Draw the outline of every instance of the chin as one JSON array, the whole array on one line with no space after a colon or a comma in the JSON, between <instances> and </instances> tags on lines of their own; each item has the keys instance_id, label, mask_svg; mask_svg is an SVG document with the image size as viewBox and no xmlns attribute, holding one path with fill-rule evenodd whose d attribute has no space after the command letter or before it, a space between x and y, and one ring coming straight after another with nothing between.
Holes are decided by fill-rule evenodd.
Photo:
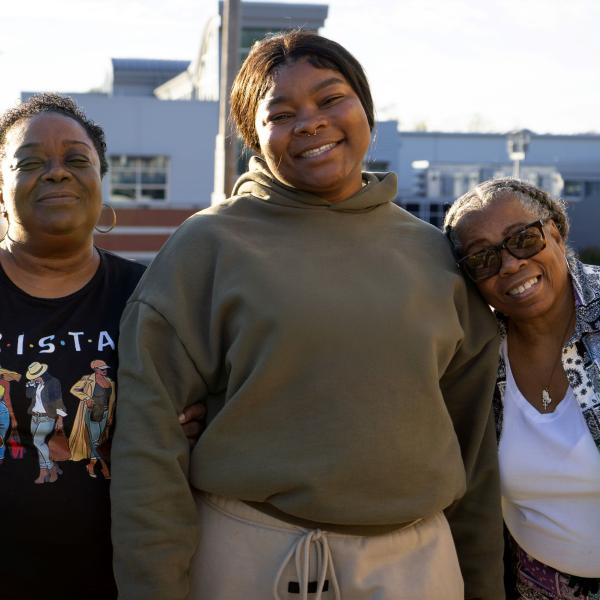
<instances>
[{"instance_id":1,"label":"chin","mask_svg":"<svg viewBox=\"0 0 600 600\"><path fill-rule=\"evenodd\" d=\"M93 225L81 220L76 221L66 220L47 224L44 228L45 232L50 235L65 235L63 236L90 234L93 230Z\"/></svg>"},{"instance_id":2,"label":"chin","mask_svg":"<svg viewBox=\"0 0 600 600\"><path fill-rule=\"evenodd\" d=\"M544 315L551 307L551 305L547 305L543 302L535 302L530 304L518 306L511 305L497 309L507 317L522 321L524 320L535 319Z\"/></svg>"}]
</instances>

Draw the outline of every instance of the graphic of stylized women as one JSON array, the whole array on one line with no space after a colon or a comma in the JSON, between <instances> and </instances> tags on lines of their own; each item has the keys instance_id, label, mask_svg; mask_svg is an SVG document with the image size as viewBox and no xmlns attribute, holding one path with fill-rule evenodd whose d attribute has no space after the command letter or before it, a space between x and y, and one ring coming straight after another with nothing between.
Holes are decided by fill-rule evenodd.
<instances>
[{"instance_id":1,"label":"graphic of stylized women","mask_svg":"<svg viewBox=\"0 0 600 600\"><path fill-rule=\"evenodd\" d=\"M54 483L62 472L51 459L47 442L47 438L54 430L59 431L63 429L63 418L67 416L66 410L62 398L62 391L60 381L48 373L48 365L37 361L30 364L26 373L27 382L26 387L26 397L32 401L27 411L31 416L31 432L34 445L38 453L40 472L34 483L41 484L48 482Z\"/></svg>"},{"instance_id":2,"label":"graphic of stylized women","mask_svg":"<svg viewBox=\"0 0 600 600\"><path fill-rule=\"evenodd\" d=\"M17 421L12 406L10 394L10 381L20 381L21 375L18 373L0 367L0 465L3 463L6 445L6 438L9 427L14 431L17 427Z\"/></svg>"},{"instance_id":3,"label":"graphic of stylized women","mask_svg":"<svg viewBox=\"0 0 600 600\"><path fill-rule=\"evenodd\" d=\"M110 479L110 472L106 458L100 453L100 446L107 436L114 412L115 388L114 382L106 376L109 366L105 361L98 359L92 361L90 365L93 372L84 376L71 387L71 393L81 400L69 439L72 460L90 459L86 468L90 477L96 478L95 468L98 461L101 466L101 472L104 478Z\"/></svg>"}]
</instances>

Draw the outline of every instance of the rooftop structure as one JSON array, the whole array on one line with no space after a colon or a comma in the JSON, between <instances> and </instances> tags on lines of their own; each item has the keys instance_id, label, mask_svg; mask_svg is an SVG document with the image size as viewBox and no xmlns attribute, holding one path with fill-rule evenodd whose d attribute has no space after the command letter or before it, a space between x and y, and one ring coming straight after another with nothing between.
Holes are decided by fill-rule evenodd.
<instances>
[{"instance_id":1,"label":"rooftop structure","mask_svg":"<svg viewBox=\"0 0 600 600\"><path fill-rule=\"evenodd\" d=\"M266 2L242 2L240 8L241 22L239 63L243 62L253 43L269 33L299 28L317 32L323 26L328 13L328 6L317 4L281 4ZM209 20L205 27L196 59L182 72L157 87L154 91L157 97L164 99L182 99L217 100L219 95L219 66L220 28L223 3L219 1L219 14Z\"/></svg>"},{"instance_id":2,"label":"rooftop structure","mask_svg":"<svg viewBox=\"0 0 600 600\"><path fill-rule=\"evenodd\" d=\"M111 63L111 69L108 82L109 92L115 95L146 96L154 96L154 89L188 68L191 61L162 60L150 59L112 58Z\"/></svg>"}]
</instances>

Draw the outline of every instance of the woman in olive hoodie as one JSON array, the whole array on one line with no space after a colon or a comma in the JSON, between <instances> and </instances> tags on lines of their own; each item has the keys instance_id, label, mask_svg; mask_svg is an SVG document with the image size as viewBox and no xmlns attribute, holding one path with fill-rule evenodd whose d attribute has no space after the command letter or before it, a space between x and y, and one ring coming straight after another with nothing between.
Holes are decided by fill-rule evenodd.
<instances>
[{"instance_id":1,"label":"woman in olive hoodie","mask_svg":"<svg viewBox=\"0 0 600 600\"><path fill-rule=\"evenodd\" d=\"M205 598L220 600L282 598L294 593L346 599L395 598L502 599L501 526L494 436L490 412L497 357L496 329L490 311L458 273L443 234L395 205L396 176L361 171L375 119L367 80L358 62L342 46L312 33L294 32L267 38L254 47L238 74L232 93L232 115L246 144L258 153L236 185L231 198L190 218L164 247L130 301L122 323L119 422L128 422L127 436L117 434L113 450L113 534L118 585L123 600ZM208 426L191 454L177 426L177 410L200 396L208 407Z\"/></svg>"}]
</instances>

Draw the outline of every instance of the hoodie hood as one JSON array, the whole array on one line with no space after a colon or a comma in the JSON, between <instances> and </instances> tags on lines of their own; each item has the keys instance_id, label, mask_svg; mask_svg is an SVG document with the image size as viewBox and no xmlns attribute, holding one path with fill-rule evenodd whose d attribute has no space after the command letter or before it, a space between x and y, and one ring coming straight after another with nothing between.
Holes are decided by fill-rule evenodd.
<instances>
[{"instance_id":1,"label":"hoodie hood","mask_svg":"<svg viewBox=\"0 0 600 600\"><path fill-rule=\"evenodd\" d=\"M363 180L365 184L360 191L342 202L332 203L316 195L287 186L278 181L272 174L262 158L253 155L249 164L249 170L238 179L233 189L232 196L250 195L270 203L297 208L329 210L348 212L358 212L372 209L382 204L392 202L396 196L397 188L397 179L395 173L371 173L363 172Z\"/></svg>"}]
</instances>

